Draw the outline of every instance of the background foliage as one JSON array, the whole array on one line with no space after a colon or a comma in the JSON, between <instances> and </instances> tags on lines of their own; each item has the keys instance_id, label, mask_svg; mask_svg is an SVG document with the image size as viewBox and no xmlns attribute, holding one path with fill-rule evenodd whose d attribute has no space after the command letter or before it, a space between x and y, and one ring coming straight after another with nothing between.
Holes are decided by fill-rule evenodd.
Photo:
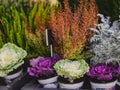
<instances>
[{"instance_id":1,"label":"background foliage","mask_svg":"<svg viewBox=\"0 0 120 90\"><path fill-rule=\"evenodd\" d=\"M87 29L97 23L97 16L96 18L97 11L97 7L95 1L96 0L60 0L60 4L51 6L50 2L39 2L41 1L34 2L34 0L10 0L6 1L4 0L0 0L0 48L4 44L8 42L12 42L26 50L28 53L28 58L33 57L35 57L39 55L45 55L43 56L49 55L49 47L46 47L45 36L45 30L46 28L50 28L53 30L54 42L55 51L56 53L60 53L63 57L64 58L69 58L73 59L84 58L85 56L84 48L89 38L88 36L93 35ZM89 35L87 34L90 33Z\"/></svg>"},{"instance_id":2,"label":"background foliage","mask_svg":"<svg viewBox=\"0 0 120 90\"><path fill-rule=\"evenodd\" d=\"M96 1L98 5L99 10L98 8L99 12L100 13L106 16L110 16L112 21L117 20L118 20L120 13L120 0L96 0Z\"/></svg>"}]
</instances>

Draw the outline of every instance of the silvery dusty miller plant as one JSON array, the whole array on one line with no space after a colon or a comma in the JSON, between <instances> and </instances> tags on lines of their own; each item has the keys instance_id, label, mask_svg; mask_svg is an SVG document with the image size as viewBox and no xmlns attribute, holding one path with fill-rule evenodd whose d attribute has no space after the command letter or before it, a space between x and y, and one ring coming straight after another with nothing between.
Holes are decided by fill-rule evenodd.
<instances>
[{"instance_id":1,"label":"silvery dusty miller plant","mask_svg":"<svg viewBox=\"0 0 120 90\"><path fill-rule=\"evenodd\" d=\"M91 38L92 48L93 53L93 57L91 58L91 62L92 64L103 63L116 62L120 63L120 25L119 20L114 21L110 27L110 23L111 25L110 21L110 17L106 17L106 19L102 14L98 14L98 16L100 16L102 23L98 24L96 30L95 28L91 28L91 30L95 31L96 34Z\"/></svg>"}]
</instances>

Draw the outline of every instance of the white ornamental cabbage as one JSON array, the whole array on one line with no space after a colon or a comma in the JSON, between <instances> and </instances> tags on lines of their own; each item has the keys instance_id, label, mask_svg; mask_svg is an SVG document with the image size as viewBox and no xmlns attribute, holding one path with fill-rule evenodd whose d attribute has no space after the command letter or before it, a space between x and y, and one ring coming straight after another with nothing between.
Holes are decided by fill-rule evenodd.
<instances>
[{"instance_id":1,"label":"white ornamental cabbage","mask_svg":"<svg viewBox=\"0 0 120 90\"><path fill-rule=\"evenodd\" d=\"M16 69L24 63L23 57L24 58L25 58L27 54L27 52L21 48L17 47L16 45L11 43L8 43L4 45L0 50L0 76L2 77L7 75L7 74L15 69Z\"/></svg>"},{"instance_id":2,"label":"white ornamental cabbage","mask_svg":"<svg viewBox=\"0 0 120 90\"><path fill-rule=\"evenodd\" d=\"M85 61L86 60L72 60L65 59L58 61L55 65L54 67L58 75L64 77L64 78L68 78L70 82L73 82L74 80L75 79L83 77L84 74L89 70L89 66L88 65Z\"/></svg>"}]
</instances>

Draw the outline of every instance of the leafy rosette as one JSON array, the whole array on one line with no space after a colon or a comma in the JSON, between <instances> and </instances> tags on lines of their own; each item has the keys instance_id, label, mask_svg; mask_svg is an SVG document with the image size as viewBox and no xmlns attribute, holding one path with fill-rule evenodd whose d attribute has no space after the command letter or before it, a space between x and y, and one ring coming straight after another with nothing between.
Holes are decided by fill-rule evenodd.
<instances>
[{"instance_id":1,"label":"leafy rosette","mask_svg":"<svg viewBox=\"0 0 120 90\"><path fill-rule=\"evenodd\" d=\"M30 62L30 66L32 66L27 68L27 72L28 72L30 76L36 77L40 77L44 76L45 77L53 75L55 75L55 71L53 67L56 62L62 58L57 54L54 54L53 57L44 57L40 56L36 58L31 59Z\"/></svg>"},{"instance_id":2,"label":"leafy rosette","mask_svg":"<svg viewBox=\"0 0 120 90\"><path fill-rule=\"evenodd\" d=\"M21 48L20 48L14 44L10 43L8 43L4 45L0 50L0 76L3 77L7 75L9 73L15 69L16 69L24 63L23 57L24 58L25 58L27 54L27 52Z\"/></svg>"},{"instance_id":3,"label":"leafy rosette","mask_svg":"<svg viewBox=\"0 0 120 90\"><path fill-rule=\"evenodd\" d=\"M89 66L88 65L85 61L86 60L74 60L64 59L59 61L55 64L55 66L54 67L58 75L64 77L64 78L68 78L70 82L74 82L72 81L75 80L75 79L83 77L85 73L89 70Z\"/></svg>"},{"instance_id":4,"label":"leafy rosette","mask_svg":"<svg viewBox=\"0 0 120 90\"><path fill-rule=\"evenodd\" d=\"M88 73L86 74L92 78L94 78L98 80L111 80L116 76L119 74L120 74L120 69L119 65L113 64L111 63L107 64L99 63L99 64L92 66L91 67Z\"/></svg>"}]
</instances>

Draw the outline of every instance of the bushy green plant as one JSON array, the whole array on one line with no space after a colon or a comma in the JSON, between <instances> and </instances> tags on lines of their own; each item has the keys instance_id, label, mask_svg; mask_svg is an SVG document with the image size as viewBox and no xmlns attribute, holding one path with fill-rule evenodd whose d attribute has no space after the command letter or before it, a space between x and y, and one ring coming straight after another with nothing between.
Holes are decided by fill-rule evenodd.
<instances>
[{"instance_id":1,"label":"bushy green plant","mask_svg":"<svg viewBox=\"0 0 120 90\"><path fill-rule=\"evenodd\" d=\"M18 5L15 4L15 2L13 3L9 1L10 2L6 3L1 0L0 5L0 12L1 10L0 17L0 31L1 33L0 38L1 38L0 42L1 40L0 45L1 43L0 47L7 42L15 43L17 45L25 49L27 49L28 46L26 41L25 30L26 25L25 22L25 14L23 9L22 6Z\"/></svg>"},{"instance_id":2,"label":"bushy green plant","mask_svg":"<svg viewBox=\"0 0 120 90\"><path fill-rule=\"evenodd\" d=\"M86 60L74 60L64 59L59 61L55 64L55 66L54 67L58 75L65 78L68 78L71 83L76 79L83 77L85 73L89 70L89 66L88 65L85 61Z\"/></svg>"},{"instance_id":3,"label":"bushy green plant","mask_svg":"<svg viewBox=\"0 0 120 90\"><path fill-rule=\"evenodd\" d=\"M26 57L27 53L26 51L21 48L20 48L14 44L10 43L6 43L0 50L0 76L3 77L7 75L9 73L15 69L16 69L24 63L24 60L22 60Z\"/></svg>"},{"instance_id":4,"label":"bushy green plant","mask_svg":"<svg viewBox=\"0 0 120 90\"><path fill-rule=\"evenodd\" d=\"M48 3L40 2L36 3L38 2L33 3L31 7L29 4L29 0L20 1L16 0L15 1L11 0L7 1L1 0L0 3L0 47L7 42L11 42L14 43L19 46L26 50L28 53L28 58L33 57L35 57L39 55L43 55L44 56L49 54L49 47L46 47L45 30L48 27L47 22L49 18L50 14L50 10L53 8L54 9L58 8L56 6L52 6Z\"/></svg>"}]
</instances>

